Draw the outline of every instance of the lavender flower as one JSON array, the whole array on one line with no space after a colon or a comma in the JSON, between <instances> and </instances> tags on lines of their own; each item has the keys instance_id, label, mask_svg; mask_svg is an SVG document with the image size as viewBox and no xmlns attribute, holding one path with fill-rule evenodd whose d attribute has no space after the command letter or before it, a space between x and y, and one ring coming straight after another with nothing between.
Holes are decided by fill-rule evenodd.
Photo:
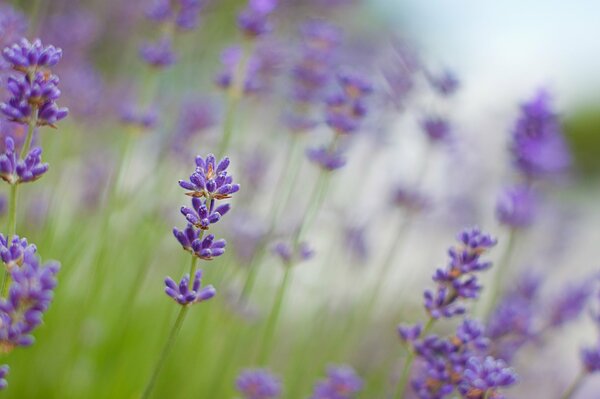
<instances>
[{"instance_id":1,"label":"lavender flower","mask_svg":"<svg viewBox=\"0 0 600 399\"><path fill-rule=\"evenodd\" d=\"M434 90L440 95L446 97L450 96L456 92L459 87L460 83L456 76L451 70L445 70L438 75L434 75L430 73L425 73L428 81Z\"/></svg>"},{"instance_id":2,"label":"lavender flower","mask_svg":"<svg viewBox=\"0 0 600 399\"><path fill-rule=\"evenodd\" d=\"M491 352L494 356L510 362L518 350L537 336L536 327L534 322L539 310L536 305L536 300L539 292L540 280L538 276L530 274L526 274L518 279L513 289L507 292L489 318L486 328L486 333L492 342Z\"/></svg>"},{"instance_id":3,"label":"lavender flower","mask_svg":"<svg viewBox=\"0 0 600 399\"><path fill-rule=\"evenodd\" d=\"M266 34L272 31L272 26L269 20L270 14L274 11L277 5L277 0L249 0L246 8L239 13L237 21L239 29L243 32L246 37L254 39L258 37Z\"/></svg>"},{"instance_id":4,"label":"lavender flower","mask_svg":"<svg viewBox=\"0 0 600 399\"><path fill-rule=\"evenodd\" d=\"M456 387L464 383L464 374L471 359L476 358L488 348L489 341L483 334L483 326L478 322L466 319L458 327L455 335L448 338L441 338L435 335L430 335L421 339L412 338L411 342L415 352L423 364L423 368L412 381L412 385L419 398L427 399L432 398L441 399L452 393Z\"/></svg>"},{"instance_id":5,"label":"lavender flower","mask_svg":"<svg viewBox=\"0 0 600 399\"><path fill-rule=\"evenodd\" d=\"M450 125L447 120L441 117L437 116L428 116L421 121L421 126L423 130L426 134L428 138L431 142L440 142L448 139L451 133L451 129Z\"/></svg>"},{"instance_id":6,"label":"lavender flower","mask_svg":"<svg viewBox=\"0 0 600 399\"><path fill-rule=\"evenodd\" d=\"M16 235L10 240L2 234L0 234L0 256L8 271L21 266L23 262L26 253L32 255L36 253L37 249L34 244L28 244L27 239L25 238L21 238Z\"/></svg>"},{"instance_id":7,"label":"lavender flower","mask_svg":"<svg viewBox=\"0 0 600 399\"><path fill-rule=\"evenodd\" d=\"M8 385L8 383L6 379L7 376L9 371L9 366L7 365L4 365L0 366L0 390L1 390L5 389Z\"/></svg>"},{"instance_id":8,"label":"lavender flower","mask_svg":"<svg viewBox=\"0 0 600 399\"><path fill-rule=\"evenodd\" d=\"M282 389L280 380L272 374L267 369L249 369L241 372L236 381L236 387L245 399L275 399L280 397Z\"/></svg>"},{"instance_id":9,"label":"lavender flower","mask_svg":"<svg viewBox=\"0 0 600 399\"><path fill-rule=\"evenodd\" d=\"M152 4L148 7L146 14L148 18L157 22L166 23L173 21L179 30L190 30L196 28L198 24L199 15L202 8L202 2L199 0L154 0Z\"/></svg>"},{"instance_id":10,"label":"lavender flower","mask_svg":"<svg viewBox=\"0 0 600 399\"><path fill-rule=\"evenodd\" d=\"M423 328L422 324L419 323L414 325L399 325L397 328L398 333L402 341L411 343L418 339L422 335Z\"/></svg>"},{"instance_id":11,"label":"lavender flower","mask_svg":"<svg viewBox=\"0 0 600 399\"><path fill-rule=\"evenodd\" d=\"M342 90L342 93L331 96L326 100L326 123L337 133L343 135L356 132L367 113L365 102L366 97L374 90L371 85L363 75L355 73L343 73L338 76L338 82Z\"/></svg>"},{"instance_id":12,"label":"lavender flower","mask_svg":"<svg viewBox=\"0 0 600 399\"><path fill-rule=\"evenodd\" d=\"M40 178L43 174L47 172L49 165L41 162L42 149L37 147L30 150L28 154L24 160L18 158L15 148L14 141L10 136L5 139L5 145L6 149L4 153L0 154L0 178L11 184L16 184L30 182L34 181Z\"/></svg>"},{"instance_id":13,"label":"lavender flower","mask_svg":"<svg viewBox=\"0 0 600 399\"><path fill-rule=\"evenodd\" d=\"M427 197L422 193L416 190L413 190L403 185L397 185L394 190L392 194L392 201L395 206L401 207L405 209L410 212L419 212L425 210L431 206L431 203L428 197Z\"/></svg>"},{"instance_id":14,"label":"lavender flower","mask_svg":"<svg viewBox=\"0 0 600 399\"><path fill-rule=\"evenodd\" d=\"M165 293L181 305L186 306L196 303L202 302L210 299L216 295L216 290L211 284L205 287L201 287L202 274L202 270L197 270L191 287L189 285L189 275L187 274L182 278L179 284L169 277L165 277Z\"/></svg>"},{"instance_id":15,"label":"lavender flower","mask_svg":"<svg viewBox=\"0 0 600 399\"><path fill-rule=\"evenodd\" d=\"M221 59L222 69L216 78L216 84L222 89L229 89L233 83L235 75L238 70L243 57L244 56L242 48L239 46L231 46L224 49L221 53ZM244 94L253 94L258 92L261 87L261 83L258 77L258 72L260 68L260 59L254 54L252 54L247 62L242 90Z\"/></svg>"},{"instance_id":16,"label":"lavender flower","mask_svg":"<svg viewBox=\"0 0 600 399\"><path fill-rule=\"evenodd\" d=\"M199 238L200 230L195 229L193 225L188 224L186 228L182 231L175 228L173 229L173 233L175 237L180 243L182 245L183 249L187 251L192 252L192 243Z\"/></svg>"},{"instance_id":17,"label":"lavender flower","mask_svg":"<svg viewBox=\"0 0 600 399\"><path fill-rule=\"evenodd\" d=\"M582 283L576 284L567 287L554 301L550 306L550 310L548 319L548 324L552 327L558 327L580 316L584 309L592 292L592 287L589 280Z\"/></svg>"},{"instance_id":18,"label":"lavender flower","mask_svg":"<svg viewBox=\"0 0 600 399\"><path fill-rule=\"evenodd\" d=\"M327 373L327 379L316 384L311 399L349 399L354 398L357 393L362 389L363 383L362 379L358 376L352 368L348 366L336 366L334 367L329 367Z\"/></svg>"},{"instance_id":19,"label":"lavender flower","mask_svg":"<svg viewBox=\"0 0 600 399\"><path fill-rule=\"evenodd\" d=\"M314 252L310 246L306 242L302 242L298 244L297 248L292 248L292 246L287 243L283 242L277 242L273 247L273 253L277 255L286 265L290 265L294 263L299 262L305 261L310 259L314 256Z\"/></svg>"},{"instance_id":20,"label":"lavender flower","mask_svg":"<svg viewBox=\"0 0 600 399\"><path fill-rule=\"evenodd\" d=\"M326 147L321 147L319 148L313 148L307 149L306 154L309 160L316 164L325 170L330 171L336 170L343 167L346 163L346 159L340 150L332 150Z\"/></svg>"},{"instance_id":21,"label":"lavender flower","mask_svg":"<svg viewBox=\"0 0 600 399\"><path fill-rule=\"evenodd\" d=\"M192 208L184 207L181 208L181 213L186 217L187 221L196 227L206 231L210 224L214 224L220 220L222 216L228 212L230 208L229 204L220 205L214 209L214 205L208 208L206 203L201 198L193 197L192 200Z\"/></svg>"},{"instance_id":22,"label":"lavender flower","mask_svg":"<svg viewBox=\"0 0 600 399\"><path fill-rule=\"evenodd\" d=\"M226 241L223 239L215 240L215 236L211 234L201 239L197 239L192 242L192 250L195 256L201 259L206 260L211 260L215 257L221 256L225 251Z\"/></svg>"},{"instance_id":23,"label":"lavender flower","mask_svg":"<svg viewBox=\"0 0 600 399\"><path fill-rule=\"evenodd\" d=\"M168 38L164 37L153 43L145 43L140 48L140 55L143 60L151 66L158 68L165 68L173 65L177 60L172 48L172 41Z\"/></svg>"},{"instance_id":24,"label":"lavender flower","mask_svg":"<svg viewBox=\"0 0 600 399\"><path fill-rule=\"evenodd\" d=\"M473 299L478 298L481 287L478 283L477 278L474 274L491 268L491 262L481 262L480 256L496 244L496 240L490 236L476 229L462 231L457 238L460 245L449 249L450 260L446 268L438 268L432 278L438 285L436 291L426 290L424 294L424 304L430 316L435 319L443 317L447 318L464 313L466 309L458 300L463 299Z\"/></svg>"},{"instance_id":25,"label":"lavender flower","mask_svg":"<svg viewBox=\"0 0 600 399\"><path fill-rule=\"evenodd\" d=\"M52 75L48 76L40 71L30 74L17 77L9 77L7 87L12 96L7 102L0 103L0 110L12 121L28 124L33 116L37 121L37 126L47 126L55 127L56 122L66 117L68 113L68 108L59 108L55 102L59 97L61 93L57 86L59 81L57 76Z\"/></svg>"},{"instance_id":26,"label":"lavender flower","mask_svg":"<svg viewBox=\"0 0 600 399\"><path fill-rule=\"evenodd\" d=\"M230 162L227 156L217 163L214 155L210 154L204 159L198 155L196 158L196 171L190 176L189 181L180 180L179 185L183 188L190 191L186 195L194 197L203 197L211 200L215 199L218 200L230 198L232 194L236 193L239 189L239 184L233 184L233 179L226 171Z\"/></svg>"},{"instance_id":27,"label":"lavender flower","mask_svg":"<svg viewBox=\"0 0 600 399\"><path fill-rule=\"evenodd\" d=\"M600 371L600 347L596 346L591 348L586 348L581 351L581 359L585 369L589 373L596 373Z\"/></svg>"},{"instance_id":28,"label":"lavender flower","mask_svg":"<svg viewBox=\"0 0 600 399\"><path fill-rule=\"evenodd\" d=\"M155 128L158 122L158 111L152 107L143 111L131 103L121 104L119 111L120 120L123 124L144 130L149 130Z\"/></svg>"},{"instance_id":29,"label":"lavender flower","mask_svg":"<svg viewBox=\"0 0 600 399\"><path fill-rule=\"evenodd\" d=\"M463 397L471 399L477 399L492 398L503 399L506 397L497 389L508 387L517 383L517 377L513 369L509 368L504 361L495 359L489 356L484 359L473 357L467 362L467 366L463 373L463 377L462 381L459 385L459 390Z\"/></svg>"},{"instance_id":30,"label":"lavender flower","mask_svg":"<svg viewBox=\"0 0 600 399\"><path fill-rule=\"evenodd\" d=\"M571 162L571 157L566 143L562 135L560 124L557 115L551 107L549 94L544 91L538 91L532 99L521 106L521 114L516 122L513 132L513 139L511 147L516 166L520 172L529 178L551 176L564 172L569 166Z\"/></svg>"},{"instance_id":31,"label":"lavender flower","mask_svg":"<svg viewBox=\"0 0 600 399\"><path fill-rule=\"evenodd\" d=\"M15 70L26 73L31 75L35 73L41 68L46 68L54 66L59 62L62 57L62 49L52 46L54 45L44 46L39 38L30 43L25 37L19 42L4 49L2 53L3 57Z\"/></svg>"},{"instance_id":32,"label":"lavender flower","mask_svg":"<svg viewBox=\"0 0 600 399\"><path fill-rule=\"evenodd\" d=\"M506 188L499 198L496 205L496 215L498 220L503 224L513 228L524 228L529 226L534 221L536 209L537 198L532 189L523 185Z\"/></svg>"},{"instance_id":33,"label":"lavender flower","mask_svg":"<svg viewBox=\"0 0 600 399\"><path fill-rule=\"evenodd\" d=\"M24 257L22 265L11 270L12 282L9 289L8 299L0 299L0 345L5 352L10 351L17 346L28 346L35 342L31 333L41 322L43 313L47 310L52 300L53 291L57 283L56 276L60 266L56 263L50 263L42 267L35 254L26 251Z\"/></svg>"}]
</instances>

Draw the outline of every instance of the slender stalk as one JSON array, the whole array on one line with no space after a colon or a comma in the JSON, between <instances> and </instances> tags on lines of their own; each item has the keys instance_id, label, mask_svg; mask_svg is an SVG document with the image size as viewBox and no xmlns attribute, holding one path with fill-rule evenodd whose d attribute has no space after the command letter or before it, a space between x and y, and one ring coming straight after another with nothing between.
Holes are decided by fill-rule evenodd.
<instances>
[{"instance_id":1,"label":"slender stalk","mask_svg":"<svg viewBox=\"0 0 600 399\"><path fill-rule=\"evenodd\" d=\"M398 248L401 244L407 230L410 224L410 216L407 215L407 217L401 220L398 224L392 245L389 247L383 263L380 269L379 274L370 299L367 305L365 314L368 315L375 306L382 292L385 282L389 277L389 273L398 252Z\"/></svg>"},{"instance_id":2,"label":"slender stalk","mask_svg":"<svg viewBox=\"0 0 600 399\"><path fill-rule=\"evenodd\" d=\"M397 389L396 393L394 396L395 399L399 399L404 397L404 396L410 375L410 373L415 356L415 351L410 349L404 365ZM435 318L430 318L422 331L421 335L426 335L430 331L433 326L435 322Z\"/></svg>"},{"instance_id":3,"label":"slender stalk","mask_svg":"<svg viewBox=\"0 0 600 399\"><path fill-rule=\"evenodd\" d=\"M260 365L264 364L268 359L270 351L273 346L271 342L275 332L276 327L280 314L286 291L289 285L291 275L292 265L286 265L283 277L275 298L267 323L260 348L258 363Z\"/></svg>"},{"instance_id":4,"label":"slender stalk","mask_svg":"<svg viewBox=\"0 0 600 399\"><path fill-rule=\"evenodd\" d=\"M28 125L28 130L26 138L21 150L20 155L20 159L24 159L28 152L30 148L32 140L33 134L37 125L38 118L37 117L37 107L33 106L32 109L32 115Z\"/></svg>"},{"instance_id":5,"label":"slender stalk","mask_svg":"<svg viewBox=\"0 0 600 399\"><path fill-rule=\"evenodd\" d=\"M235 116L237 112L240 101L243 96L246 77L249 60L252 52L252 47L250 44L246 43L241 59L234 72L231 83L227 91L226 110L223 125L223 132L220 144L219 145L217 155L221 158L229 146L232 138L235 122Z\"/></svg>"},{"instance_id":6,"label":"slender stalk","mask_svg":"<svg viewBox=\"0 0 600 399\"><path fill-rule=\"evenodd\" d=\"M571 399L576 392L577 392L584 380L586 376L586 373L582 372L575 378L575 379L563 394L560 399Z\"/></svg>"},{"instance_id":7,"label":"slender stalk","mask_svg":"<svg viewBox=\"0 0 600 399\"><path fill-rule=\"evenodd\" d=\"M169 335L156 364L155 365L150 378L141 397L143 399L148 399L150 396L156 383L158 376L172 348L183 323L189 306L182 306L175 322L170 331Z\"/></svg>"},{"instance_id":8,"label":"slender stalk","mask_svg":"<svg viewBox=\"0 0 600 399\"><path fill-rule=\"evenodd\" d=\"M491 398L492 390L487 390L484 395L484 398L482 399L489 399Z\"/></svg>"},{"instance_id":9,"label":"slender stalk","mask_svg":"<svg viewBox=\"0 0 600 399\"><path fill-rule=\"evenodd\" d=\"M197 267L197 263L198 259L196 256L192 255L191 259L190 272L190 281L193 281L195 270L196 272ZM202 231L199 238L201 241L203 234L204 231Z\"/></svg>"},{"instance_id":10,"label":"slender stalk","mask_svg":"<svg viewBox=\"0 0 600 399\"><path fill-rule=\"evenodd\" d=\"M11 185L9 203L9 208L7 232L8 233L7 240L11 240L16 233L17 217L18 189L19 185L15 183ZM33 107L31 117L28 126L28 130L26 138L20 153L20 159L24 159L30 148L33 135L37 122L37 107ZM10 273L5 268L0 289L0 294L5 298L7 291L10 280Z\"/></svg>"},{"instance_id":11,"label":"slender stalk","mask_svg":"<svg viewBox=\"0 0 600 399\"><path fill-rule=\"evenodd\" d=\"M500 297L505 278L506 270L508 266L511 262L515 247L517 235L517 231L514 229L509 229L508 240L506 248L496 265L492 283L490 287L490 291L488 303L483 316L487 317L493 310L495 305Z\"/></svg>"}]
</instances>

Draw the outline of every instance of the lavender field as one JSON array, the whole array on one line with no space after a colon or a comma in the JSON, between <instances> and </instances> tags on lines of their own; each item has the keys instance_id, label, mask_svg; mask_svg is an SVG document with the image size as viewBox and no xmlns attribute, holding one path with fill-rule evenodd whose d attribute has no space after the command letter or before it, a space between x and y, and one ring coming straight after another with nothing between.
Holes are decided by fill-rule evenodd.
<instances>
[{"instance_id":1,"label":"lavender field","mask_svg":"<svg viewBox=\"0 0 600 399\"><path fill-rule=\"evenodd\" d=\"M0 0L0 258L4 267L0 287L0 396L10 398L385 399L600 399L600 96L600 75L575 65L598 62L584 32L587 20L550 5L545 18L560 18L566 38L581 35L581 42L556 39L532 18L512 26L498 24L510 47L486 34L464 34L479 15L462 0L452 14L433 2L378 0ZM542 54L574 57L559 68ZM526 13L517 7L505 16Z\"/></svg>"}]
</instances>

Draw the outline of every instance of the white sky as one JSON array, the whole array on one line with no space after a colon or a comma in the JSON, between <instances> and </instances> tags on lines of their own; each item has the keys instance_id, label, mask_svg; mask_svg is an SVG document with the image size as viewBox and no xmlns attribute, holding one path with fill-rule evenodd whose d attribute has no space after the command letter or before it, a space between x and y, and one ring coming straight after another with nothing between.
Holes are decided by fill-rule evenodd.
<instances>
[{"instance_id":1,"label":"white sky","mask_svg":"<svg viewBox=\"0 0 600 399\"><path fill-rule=\"evenodd\" d=\"M482 98L486 96L513 97L524 98L531 92L532 87L549 86L564 107L590 99L600 99L600 0L547 0L543 1L513 0L369 0L378 12L393 23L402 24L399 28L410 32L420 46L433 61L453 67L462 78L470 99Z\"/></svg>"}]
</instances>

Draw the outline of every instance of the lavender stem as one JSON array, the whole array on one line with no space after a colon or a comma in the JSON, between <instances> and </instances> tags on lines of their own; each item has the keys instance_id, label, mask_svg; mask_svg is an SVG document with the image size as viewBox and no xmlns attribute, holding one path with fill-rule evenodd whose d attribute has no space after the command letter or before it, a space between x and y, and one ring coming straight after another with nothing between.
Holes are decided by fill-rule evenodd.
<instances>
[{"instance_id":1,"label":"lavender stem","mask_svg":"<svg viewBox=\"0 0 600 399\"><path fill-rule=\"evenodd\" d=\"M580 387L586 375L583 371L576 378L567 389L561 397L561 399L571 399L575 393Z\"/></svg>"},{"instance_id":2,"label":"lavender stem","mask_svg":"<svg viewBox=\"0 0 600 399\"><path fill-rule=\"evenodd\" d=\"M403 368L401 376L396 393L394 398L398 399L403 398L405 393L413 363L415 356L414 350L409 350L409 352ZM421 334L423 336L427 334L431 329L435 323L436 319L430 317Z\"/></svg>"},{"instance_id":3,"label":"lavender stem","mask_svg":"<svg viewBox=\"0 0 600 399\"><path fill-rule=\"evenodd\" d=\"M274 304L270 313L261 344L258 360L258 364L264 364L268 359L268 357L273 346L271 342L272 341L281 310L286 291L290 281L292 266L288 265L285 269L281 283L277 292Z\"/></svg>"},{"instance_id":4,"label":"lavender stem","mask_svg":"<svg viewBox=\"0 0 600 399\"><path fill-rule=\"evenodd\" d=\"M252 46L246 44L240 61L234 73L232 83L227 91L227 102L225 116L223 123L223 129L221 141L216 155L221 158L229 146L233 134L235 119L235 115L237 111L239 103L244 93L245 80L247 72L248 64L252 51Z\"/></svg>"},{"instance_id":5,"label":"lavender stem","mask_svg":"<svg viewBox=\"0 0 600 399\"><path fill-rule=\"evenodd\" d=\"M164 364L166 359L172 348L178 334L181 328L188 310L188 306L182 306L175 322L171 330L158 360L154 368L151 376L141 397L143 399L148 399L150 396L156 383L157 378Z\"/></svg>"}]
</instances>

